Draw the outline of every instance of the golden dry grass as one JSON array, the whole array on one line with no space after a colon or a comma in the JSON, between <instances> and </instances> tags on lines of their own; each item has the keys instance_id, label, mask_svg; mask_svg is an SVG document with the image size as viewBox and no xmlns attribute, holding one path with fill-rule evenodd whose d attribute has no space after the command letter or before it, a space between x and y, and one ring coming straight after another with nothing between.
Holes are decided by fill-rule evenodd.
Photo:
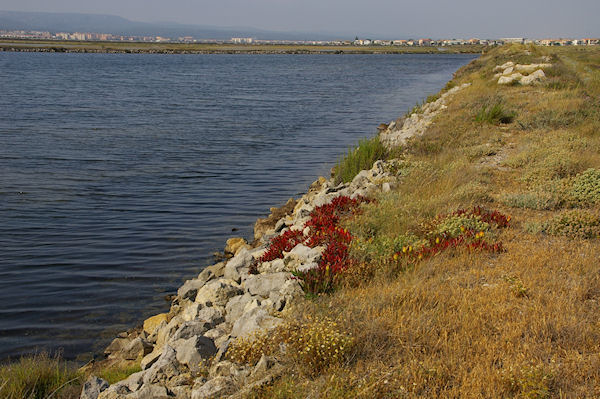
<instances>
[{"instance_id":1,"label":"golden dry grass","mask_svg":"<svg viewBox=\"0 0 600 399\"><path fill-rule=\"evenodd\" d=\"M456 73L455 83L471 82L472 86L458 94L424 136L409 142L402 159L415 166L395 191L382 195L347 225L359 242L352 254L363 262L348 274L347 284L330 296L323 296L300 305L302 317L334 317L355 343L348 361L330 368L311 378L298 374L291 365L289 375L250 396L255 397L296 398L432 398L600 398L600 240L548 235L543 228L569 207L597 215L598 202L576 203L568 195L581 173L589 168L600 169L600 49L549 49L509 45L488 53ZM403 269L391 261L390 245L381 245L405 234L423 235L434 216L478 204L513 216L510 228L493 233L507 250L501 254L453 249ZM492 79L494 66L510 60L521 63L539 62L547 55L555 65L544 85L530 87L518 86L500 87ZM487 104L500 102L506 110L517 112L511 124L476 121L477 113ZM506 194L524 195L507 202ZM545 194L556 201L547 206ZM597 188L592 181L588 194Z\"/></svg>"}]
</instances>

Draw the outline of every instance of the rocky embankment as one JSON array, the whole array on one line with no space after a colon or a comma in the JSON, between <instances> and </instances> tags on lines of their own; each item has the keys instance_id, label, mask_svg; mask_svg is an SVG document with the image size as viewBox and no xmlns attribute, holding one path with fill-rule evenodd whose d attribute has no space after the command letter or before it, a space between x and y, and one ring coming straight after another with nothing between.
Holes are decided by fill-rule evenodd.
<instances>
[{"instance_id":1,"label":"rocky embankment","mask_svg":"<svg viewBox=\"0 0 600 399\"><path fill-rule=\"evenodd\" d=\"M371 197L379 191L388 191L401 181L402 173L401 160L376 161L370 170L363 170L349 183L336 185L333 179L319 178L298 201L291 199L282 208L272 208L270 217L256 221L253 243L249 243L241 238L228 239L225 253L230 256L228 260L207 267L195 278L187 281L180 287L168 313L155 315L145 321L142 328L119 334L105 350L106 361L114 363L140 361L142 370L112 385L101 379L90 376L80 396L87 399L186 398L195 399L225 397L236 398L259 386L269 383L281 373L282 366L275 357L264 357L254 366L235 364L227 359L228 346L236 339L249 337L259 331L272 328L282 323L281 312L289 309L304 293L293 271L306 271L317 267L325 247L311 248L300 243L278 259L260 262L272 239L288 230L302 231L307 237L310 228L306 225L313 210L340 196L357 197ZM422 134L444 108L447 98L468 85L463 85L447 91L436 101L423 106L420 111L407 117L402 125L392 123L381 135L382 140L390 147L402 144L410 137Z\"/></svg>"},{"instance_id":2,"label":"rocky embankment","mask_svg":"<svg viewBox=\"0 0 600 399\"><path fill-rule=\"evenodd\" d=\"M395 147L404 145L409 138L416 137L422 135L433 122L434 117L440 112L447 108L446 103L450 97L459 91L471 85L467 83L460 86L454 87L444 93L436 100L423 105L418 111L385 125L380 134L381 141L388 147Z\"/></svg>"}]
</instances>

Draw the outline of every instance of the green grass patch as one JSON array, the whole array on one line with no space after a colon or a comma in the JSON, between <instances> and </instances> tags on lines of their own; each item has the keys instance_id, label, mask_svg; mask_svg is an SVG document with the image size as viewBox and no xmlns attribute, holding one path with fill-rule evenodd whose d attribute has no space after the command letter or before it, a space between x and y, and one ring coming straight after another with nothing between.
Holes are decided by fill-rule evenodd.
<instances>
[{"instance_id":1,"label":"green grass patch","mask_svg":"<svg viewBox=\"0 0 600 399\"><path fill-rule=\"evenodd\" d=\"M389 152L377 136L370 139L364 139L360 140L358 146L349 150L347 154L338 162L334 168L335 183L350 182L361 170L370 169L375 161L379 160L386 159Z\"/></svg>"},{"instance_id":2,"label":"green grass patch","mask_svg":"<svg viewBox=\"0 0 600 399\"><path fill-rule=\"evenodd\" d=\"M47 354L43 353L30 357L23 357L19 361L6 365L0 367L0 397L4 399L41 399L46 398L52 395L52 398L63 398L73 396L64 394L69 390L69 385L77 385L81 384L82 375L75 370L68 367L58 356L52 357Z\"/></svg>"},{"instance_id":3,"label":"green grass patch","mask_svg":"<svg viewBox=\"0 0 600 399\"><path fill-rule=\"evenodd\" d=\"M141 371L141 367L138 363L133 365L123 366L114 366L104 369L97 373L99 377L105 380L110 384L112 384L122 380L137 372Z\"/></svg>"},{"instance_id":4,"label":"green grass patch","mask_svg":"<svg viewBox=\"0 0 600 399\"><path fill-rule=\"evenodd\" d=\"M516 116L516 114L514 111L510 111L506 109L502 102L497 102L492 105L484 105L477 114L475 118L476 122L488 123L496 125L501 124L507 124L512 123Z\"/></svg>"}]
</instances>

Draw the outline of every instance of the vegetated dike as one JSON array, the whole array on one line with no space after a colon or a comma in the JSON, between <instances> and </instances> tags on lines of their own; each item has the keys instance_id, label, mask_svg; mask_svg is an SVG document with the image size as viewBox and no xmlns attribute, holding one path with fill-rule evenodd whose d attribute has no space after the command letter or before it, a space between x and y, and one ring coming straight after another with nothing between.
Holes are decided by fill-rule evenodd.
<instances>
[{"instance_id":1,"label":"vegetated dike","mask_svg":"<svg viewBox=\"0 0 600 399\"><path fill-rule=\"evenodd\" d=\"M233 257L208 268L180 288L169 312L145 320L143 328L119 335L106 350L107 358L99 367L136 366L140 370L112 384L91 376L84 386L82 396L103 398L316 397L536 397L595 397L600 395L600 268L600 51L593 49L548 49L531 46L507 46L493 50L459 70L446 88L398 120L380 126L380 134L352 150L339 162L331 179L319 178L298 201L292 200L255 225L255 242L230 239L226 249Z\"/></svg>"}]
</instances>

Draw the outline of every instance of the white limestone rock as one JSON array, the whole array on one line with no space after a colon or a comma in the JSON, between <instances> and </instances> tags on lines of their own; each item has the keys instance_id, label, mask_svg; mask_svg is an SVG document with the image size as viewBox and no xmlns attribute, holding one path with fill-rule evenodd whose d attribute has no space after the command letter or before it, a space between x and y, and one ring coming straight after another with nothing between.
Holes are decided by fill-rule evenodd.
<instances>
[{"instance_id":1,"label":"white limestone rock","mask_svg":"<svg viewBox=\"0 0 600 399\"><path fill-rule=\"evenodd\" d=\"M514 68L515 71L525 74L530 74L535 71L539 69L549 68L552 67L552 64L546 63L541 63L539 64L531 64L525 65L521 64L517 64Z\"/></svg>"},{"instance_id":2,"label":"white limestone rock","mask_svg":"<svg viewBox=\"0 0 600 399\"><path fill-rule=\"evenodd\" d=\"M198 320L191 320L183 323L180 327L174 334L169 341L170 343L183 339L188 339L192 337L202 335L213 327L209 322Z\"/></svg>"},{"instance_id":3,"label":"white limestone rock","mask_svg":"<svg viewBox=\"0 0 600 399\"><path fill-rule=\"evenodd\" d=\"M80 395L80 399L97 399L101 392L105 391L109 387L109 383L105 380L94 376L90 376L84 384Z\"/></svg>"},{"instance_id":4,"label":"white limestone rock","mask_svg":"<svg viewBox=\"0 0 600 399\"><path fill-rule=\"evenodd\" d=\"M263 307L256 307L242 315L234 324L230 335L233 337L245 337L260 329L265 330L273 328L282 323L281 319L271 316Z\"/></svg>"},{"instance_id":5,"label":"white limestone rock","mask_svg":"<svg viewBox=\"0 0 600 399\"><path fill-rule=\"evenodd\" d=\"M500 85L506 85L511 84L514 82L519 82L523 77L523 75L519 73L514 73L514 74L507 76L503 76L499 78L498 83Z\"/></svg>"},{"instance_id":6,"label":"white limestone rock","mask_svg":"<svg viewBox=\"0 0 600 399\"><path fill-rule=\"evenodd\" d=\"M238 283L241 281L241 274L247 274L249 266L250 266L253 260L252 254L246 248L242 248L234 257L229 260L225 266L224 273L224 278L227 279L232 280Z\"/></svg>"},{"instance_id":7,"label":"white limestone rock","mask_svg":"<svg viewBox=\"0 0 600 399\"><path fill-rule=\"evenodd\" d=\"M230 299L227 304L225 308L225 317L227 322L232 324L240 318L244 312L246 305L259 297L251 295L251 294L247 292L242 295L239 295Z\"/></svg>"},{"instance_id":8,"label":"white limestone rock","mask_svg":"<svg viewBox=\"0 0 600 399\"><path fill-rule=\"evenodd\" d=\"M244 283L246 291L252 295L257 295L264 298L268 298L271 292L274 291L278 292L282 288L284 283L292 277L291 273L283 272L277 273L250 275Z\"/></svg>"},{"instance_id":9,"label":"white limestone rock","mask_svg":"<svg viewBox=\"0 0 600 399\"><path fill-rule=\"evenodd\" d=\"M214 355L218 351L214 343L210 338L203 336L194 336L187 339L181 339L173 342L172 345L176 353L176 358L179 363L187 366L193 372L199 370L205 360Z\"/></svg>"},{"instance_id":10,"label":"white limestone rock","mask_svg":"<svg viewBox=\"0 0 600 399\"><path fill-rule=\"evenodd\" d=\"M221 398L231 393L235 390L236 383L233 377L217 377L208 381L200 387L192 391L191 399L212 399Z\"/></svg>"},{"instance_id":11,"label":"white limestone rock","mask_svg":"<svg viewBox=\"0 0 600 399\"><path fill-rule=\"evenodd\" d=\"M195 302L207 306L225 306L229 298L241 294L242 290L236 285L234 281L226 279L219 279L217 280L210 281L199 290L196 297ZM227 269L226 274L227 276Z\"/></svg>"},{"instance_id":12,"label":"white limestone rock","mask_svg":"<svg viewBox=\"0 0 600 399\"><path fill-rule=\"evenodd\" d=\"M539 82L543 80L546 76L542 69L540 69L536 71L527 76L523 77L519 82L523 85L531 85Z\"/></svg>"}]
</instances>

